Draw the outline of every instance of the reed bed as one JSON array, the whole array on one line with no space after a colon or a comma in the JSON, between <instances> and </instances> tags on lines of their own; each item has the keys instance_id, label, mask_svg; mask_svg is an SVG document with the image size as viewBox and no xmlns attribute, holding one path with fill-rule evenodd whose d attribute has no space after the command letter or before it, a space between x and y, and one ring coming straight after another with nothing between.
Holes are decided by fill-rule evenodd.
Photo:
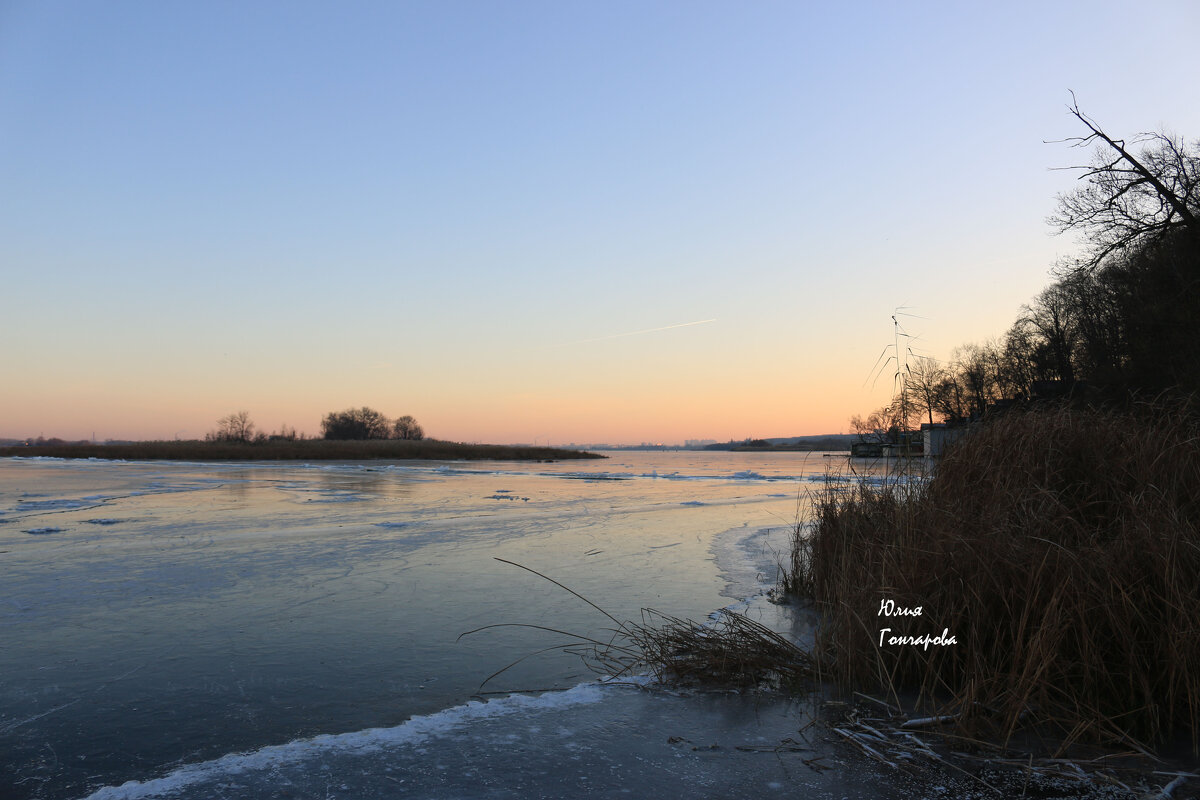
<instances>
[{"instance_id":1,"label":"reed bed","mask_svg":"<svg viewBox=\"0 0 1200 800\"><path fill-rule=\"evenodd\" d=\"M825 673L847 688L887 692L893 699L912 691L919 706L950 715L960 730L1008 738L1028 719L1057 727L1062 747L1084 740L1142 746L1185 732L1200 745L1200 446L1197 420L1184 409L1155 406L1124 413L1069 410L1041 411L1003 417L978 428L945 454L931 480L889 481L881 485L829 483L816 499L812 530L798 530L787 581L793 590L810 594L823 616L815 654ZM945 632L954 644L892 644L890 636L934 637Z\"/></svg>"}]
</instances>

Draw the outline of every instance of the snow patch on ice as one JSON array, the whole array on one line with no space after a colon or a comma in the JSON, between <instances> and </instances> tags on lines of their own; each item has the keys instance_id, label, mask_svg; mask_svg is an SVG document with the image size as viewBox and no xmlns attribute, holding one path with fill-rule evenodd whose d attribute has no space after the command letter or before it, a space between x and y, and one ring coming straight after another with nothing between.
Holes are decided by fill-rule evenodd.
<instances>
[{"instance_id":1,"label":"snow patch on ice","mask_svg":"<svg viewBox=\"0 0 1200 800\"><path fill-rule=\"evenodd\" d=\"M614 481L629 480L632 476L628 474L621 473L601 472L594 473L582 472L565 472L561 473L545 473L546 476L556 478L572 480L595 481Z\"/></svg>"},{"instance_id":2,"label":"snow patch on ice","mask_svg":"<svg viewBox=\"0 0 1200 800\"><path fill-rule=\"evenodd\" d=\"M317 504L347 503L352 502L364 502L369 500L370 498L357 494L334 494L322 497L312 498L308 498L305 502Z\"/></svg>"},{"instance_id":3,"label":"snow patch on ice","mask_svg":"<svg viewBox=\"0 0 1200 800\"><path fill-rule=\"evenodd\" d=\"M22 497L19 501L19 511L68 510L86 508L96 505L98 501L87 498L81 499L27 500Z\"/></svg>"},{"instance_id":4,"label":"snow patch on ice","mask_svg":"<svg viewBox=\"0 0 1200 800\"><path fill-rule=\"evenodd\" d=\"M710 546L710 551L714 556L722 577L728 583L720 594L735 600L754 598L770 590L776 583L780 564L784 562L790 546L791 525L764 527L742 527L732 528L716 535Z\"/></svg>"},{"instance_id":5,"label":"snow patch on ice","mask_svg":"<svg viewBox=\"0 0 1200 800\"><path fill-rule=\"evenodd\" d=\"M534 695L516 694L484 702L473 701L432 714L414 717L393 728L376 728L336 735L329 734L263 748L255 752L230 754L214 760L180 767L164 777L141 782L131 781L115 787L104 787L88 796L87 800L133 800L175 793L189 786L203 781L252 773L335 753L367 754L394 747L419 745L477 722L510 715L555 710L596 703L604 698L607 688L596 682L588 682L564 691Z\"/></svg>"},{"instance_id":6,"label":"snow patch on ice","mask_svg":"<svg viewBox=\"0 0 1200 800\"><path fill-rule=\"evenodd\" d=\"M752 480L774 482L799 480L793 475L766 475L749 470L736 472L729 474L687 474L678 472L662 473L655 471L634 475L615 473L600 473L596 474L578 473L570 474L569 477L600 479L627 479L631 477L637 477L658 480L681 481L693 481ZM569 475L559 474L558 477L566 477Z\"/></svg>"}]
</instances>

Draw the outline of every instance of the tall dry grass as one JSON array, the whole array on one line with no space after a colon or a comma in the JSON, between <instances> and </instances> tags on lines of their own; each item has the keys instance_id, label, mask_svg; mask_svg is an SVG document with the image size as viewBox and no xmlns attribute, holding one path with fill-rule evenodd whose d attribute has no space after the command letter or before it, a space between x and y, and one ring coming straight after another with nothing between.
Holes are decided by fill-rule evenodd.
<instances>
[{"instance_id":1,"label":"tall dry grass","mask_svg":"<svg viewBox=\"0 0 1200 800\"><path fill-rule=\"evenodd\" d=\"M641 623L623 623L622 638L638 656L631 668L648 667L658 679L693 684L744 687L771 687L795 689L811 684L819 674L819 669L811 654L787 638L745 615L722 609L705 623L674 617L645 608Z\"/></svg>"},{"instance_id":2,"label":"tall dry grass","mask_svg":"<svg viewBox=\"0 0 1200 800\"><path fill-rule=\"evenodd\" d=\"M1200 744L1200 430L1195 417L1178 408L1148 407L1129 413L1059 410L1008 416L979 427L943 457L932 480L841 487L831 482L817 499L812 533L797 537L791 576L795 589L810 593L825 616L816 645L825 671L847 686L918 692L921 704L958 712L969 727L993 725L1007 737L1027 715L1059 725L1067 743L1081 738L1149 743L1186 730ZM954 645L879 644L883 627L895 635L951 634ZM921 616L880 616L884 599L906 608L921 607Z\"/></svg>"}]
</instances>

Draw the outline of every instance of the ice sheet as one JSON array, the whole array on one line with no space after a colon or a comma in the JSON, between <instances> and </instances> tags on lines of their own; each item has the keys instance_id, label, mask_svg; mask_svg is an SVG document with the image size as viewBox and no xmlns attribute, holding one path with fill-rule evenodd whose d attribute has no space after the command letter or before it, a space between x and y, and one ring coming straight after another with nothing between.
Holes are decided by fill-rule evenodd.
<instances>
[{"instance_id":1,"label":"ice sheet","mask_svg":"<svg viewBox=\"0 0 1200 800\"><path fill-rule=\"evenodd\" d=\"M317 737L393 728L464 705L491 673L559 640L525 627L496 629L458 640L459 633L495 623L538 623L585 635L602 635L611 622L550 582L495 560L516 561L551 576L623 619L637 619L643 606L698 620L772 581L770 550L795 518L802 481L825 463L796 453L775 460L732 454L629 454L590 464L183 464L0 460L0 557L5 574L0 619L0 745L8 767L0 776L0 796L43 799L84 796L96 787L157 780L183 767ZM484 690L566 689L593 676L577 659L552 652L521 661ZM620 762L629 781L644 753L615 751L616 739L588 739L595 769L613 771ZM544 713L571 716L571 709L526 709L497 727ZM275 796L266 781L228 796ZM550 758L567 757L554 741L532 737ZM366 762L344 762L329 774L377 769ZM320 783L296 760L296 786ZM474 721L453 735L470 742ZM751 471L765 479L733 478ZM505 760L495 748L495 771Z\"/></svg>"}]
</instances>

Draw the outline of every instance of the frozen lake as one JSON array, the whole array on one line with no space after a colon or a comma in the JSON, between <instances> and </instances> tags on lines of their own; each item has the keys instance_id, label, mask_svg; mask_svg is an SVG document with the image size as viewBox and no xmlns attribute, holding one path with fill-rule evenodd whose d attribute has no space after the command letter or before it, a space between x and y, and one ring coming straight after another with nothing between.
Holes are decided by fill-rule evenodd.
<instances>
[{"instance_id":1,"label":"frozen lake","mask_svg":"<svg viewBox=\"0 0 1200 800\"><path fill-rule=\"evenodd\" d=\"M612 623L564 590L496 558L521 563L562 582L621 619L636 619L644 606L694 619L761 594L772 582L807 489L846 459L805 453L618 452L605 461L545 463L192 464L0 459L0 754L0 796L19 798L132 797L340 797L727 796L754 792L790 796L803 785L810 796L879 796L870 769L815 770L763 747L797 735L809 712L792 702L594 684L595 676L574 656L540 650L564 638L524 627L502 627L459 638L462 632L496 623L532 623L600 636ZM804 624L758 598L742 606L780 629ZM482 688L489 674L530 655Z\"/></svg>"}]
</instances>

